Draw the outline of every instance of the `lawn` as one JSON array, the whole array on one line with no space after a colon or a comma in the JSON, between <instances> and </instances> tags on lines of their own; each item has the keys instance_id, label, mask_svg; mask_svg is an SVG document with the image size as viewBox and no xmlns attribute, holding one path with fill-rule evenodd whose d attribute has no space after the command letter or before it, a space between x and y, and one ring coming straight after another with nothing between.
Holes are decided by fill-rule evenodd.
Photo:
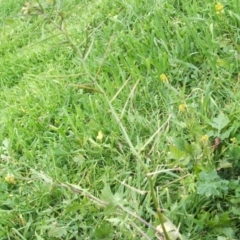
<instances>
[{"instance_id":1,"label":"lawn","mask_svg":"<svg viewBox=\"0 0 240 240\"><path fill-rule=\"evenodd\" d=\"M240 68L240 0L203 1L191 0L61 0L17 1L0 1L0 87L0 240L7 240L100 240L126 239L187 240L240 240Z\"/></svg>"}]
</instances>

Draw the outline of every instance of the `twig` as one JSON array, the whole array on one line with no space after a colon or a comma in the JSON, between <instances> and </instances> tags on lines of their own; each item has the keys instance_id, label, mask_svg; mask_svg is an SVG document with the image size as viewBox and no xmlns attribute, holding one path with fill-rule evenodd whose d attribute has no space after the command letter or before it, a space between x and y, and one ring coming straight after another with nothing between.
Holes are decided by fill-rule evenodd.
<instances>
[{"instance_id":1,"label":"twig","mask_svg":"<svg viewBox=\"0 0 240 240\"><path fill-rule=\"evenodd\" d=\"M149 184L150 191L150 195L154 204L160 224L163 230L164 235L166 239L166 240L170 240L168 234L164 225L164 223L166 220L164 215L162 214L156 194L154 187L154 182L151 176L146 175L150 172L147 166L145 165L141 155L140 154L134 147L132 142L129 137L125 128L117 114L112 104L108 98L105 91L104 91L102 87L98 84L97 79L101 71L101 69L109 51L111 45L113 41L113 35L112 35L106 48L104 56L98 69L95 75L95 83L98 88L102 91L105 99L109 106L111 112L115 120L118 124L121 131L133 154L136 158L136 160L140 165L144 171L148 180Z\"/></svg>"},{"instance_id":2,"label":"twig","mask_svg":"<svg viewBox=\"0 0 240 240\"><path fill-rule=\"evenodd\" d=\"M124 83L119 89L114 96L110 101L112 103L117 97L120 93L130 80L131 78L131 76L128 77L128 78Z\"/></svg>"},{"instance_id":3,"label":"twig","mask_svg":"<svg viewBox=\"0 0 240 240\"><path fill-rule=\"evenodd\" d=\"M140 79L137 80L137 81L131 90L131 91L125 104L123 108L119 118L122 119L126 108L128 104L128 103L131 99L133 95L135 90L136 90L136 88L140 81Z\"/></svg>"},{"instance_id":4,"label":"twig","mask_svg":"<svg viewBox=\"0 0 240 240\"><path fill-rule=\"evenodd\" d=\"M164 124L161 125L157 130L145 143L138 152L139 153L143 151L146 147L154 138L164 127L168 125L171 118L171 116L170 114Z\"/></svg>"},{"instance_id":5,"label":"twig","mask_svg":"<svg viewBox=\"0 0 240 240\"><path fill-rule=\"evenodd\" d=\"M79 186L77 186L75 187L74 185L66 183L54 183L54 185L61 187L63 187L69 189L73 192L79 194L81 194L87 197L92 200L96 203L103 207L105 207L109 205L109 203L102 200L94 196L85 190L83 189L79 189ZM142 223L156 232L159 232L154 226L147 222L142 218L128 209L118 204L117 203L116 207L121 210L127 213Z\"/></svg>"},{"instance_id":6,"label":"twig","mask_svg":"<svg viewBox=\"0 0 240 240\"><path fill-rule=\"evenodd\" d=\"M150 240L152 239L148 237L137 225L133 222L131 222L131 224L143 237L148 240Z\"/></svg>"}]
</instances>

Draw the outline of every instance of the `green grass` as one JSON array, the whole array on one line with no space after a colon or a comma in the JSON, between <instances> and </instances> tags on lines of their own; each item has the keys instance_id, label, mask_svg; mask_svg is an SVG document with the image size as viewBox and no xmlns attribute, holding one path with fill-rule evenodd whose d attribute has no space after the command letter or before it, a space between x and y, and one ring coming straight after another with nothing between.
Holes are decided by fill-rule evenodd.
<instances>
[{"instance_id":1,"label":"green grass","mask_svg":"<svg viewBox=\"0 0 240 240\"><path fill-rule=\"evenodd\" d=\"M139 1L135 0L113 1L108 0L90 1L63 0L31 2L23 14L24 1L9 0L0 2L0 54L0 83L1 87L0 116L0 239L51 239L134 239L146 239L223 240L240 238L239 186L240 182L240 119L239 114L240 88L240 48L239 35L240 17L239 13L240 4L238 0L221 1L225 12L216 11L217 2L208 0L200 2L192 0ZM160 80L163 73L167 80ZM171 232L168 227L176 229Z\"/></svg>"}]
</instances>

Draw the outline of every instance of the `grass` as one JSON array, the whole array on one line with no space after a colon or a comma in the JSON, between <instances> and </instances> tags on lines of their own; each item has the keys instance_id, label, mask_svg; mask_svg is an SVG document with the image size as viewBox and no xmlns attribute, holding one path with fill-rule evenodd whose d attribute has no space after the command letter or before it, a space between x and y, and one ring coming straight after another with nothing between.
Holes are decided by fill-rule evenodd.
<instances>
[{"instance_id":1,"label":"grass","mask_svg":"<svg viewBox=\"0 0 240 240\"><path fill-rule=\"evenodd\" d=\"M1 46L0 73L1 94L0 107L0 174L1 178L0 185L0 239L160 239L223 240L240 238L239 185L240 134L239 107L240 96L239 59L239 0L217 2L207 0L203 2L182 0L150 1L84 1L65 0L26 2L9 0L0 3Z\"/></svg>"}]
</instances>

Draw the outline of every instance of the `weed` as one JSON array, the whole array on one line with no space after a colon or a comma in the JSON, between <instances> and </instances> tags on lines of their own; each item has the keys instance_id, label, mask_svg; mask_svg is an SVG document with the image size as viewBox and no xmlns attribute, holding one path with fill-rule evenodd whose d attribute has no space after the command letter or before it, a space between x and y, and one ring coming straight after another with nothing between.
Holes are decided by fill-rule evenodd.
<instances>
[{"instance_id":1,"label":"weed","mask_svg":"<svg viewBox=\"0 0 240 240\"><path fill-rule=\"evenodd\" d=\"M0 3L1 48L0 73L1 94L0 135L0 192L0 235L1 239L185 239L239 239L239 168L239 99L239 17L238 13L239 5L237 0L217 2L177 1L83 1L67 0L17 2L11 0Z\"/></svg>"}]
</instances>

